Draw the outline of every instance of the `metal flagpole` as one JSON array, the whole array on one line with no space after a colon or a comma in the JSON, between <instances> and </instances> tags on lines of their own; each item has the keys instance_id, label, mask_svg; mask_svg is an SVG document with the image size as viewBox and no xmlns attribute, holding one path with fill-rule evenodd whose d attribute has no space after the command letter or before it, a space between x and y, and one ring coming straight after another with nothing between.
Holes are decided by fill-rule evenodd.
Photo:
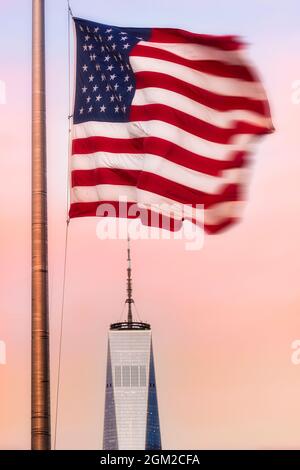
<instances>
[{"instance_id":1,"label":"metal flagpole","mask_svg":"<svg viewBox=\"0 0 300 470\"><path fill-rule=\"evenodd\" d=\"M50 403L49 330L48 307L48 263L47 240L47 191L46 168L46 120L45 97L45 23L44 0L32 0L32 373L32 388L31 392L32 404L31 445L33 450L47 450L51 448L50 420Z\"/></svg>"}]
</instances>

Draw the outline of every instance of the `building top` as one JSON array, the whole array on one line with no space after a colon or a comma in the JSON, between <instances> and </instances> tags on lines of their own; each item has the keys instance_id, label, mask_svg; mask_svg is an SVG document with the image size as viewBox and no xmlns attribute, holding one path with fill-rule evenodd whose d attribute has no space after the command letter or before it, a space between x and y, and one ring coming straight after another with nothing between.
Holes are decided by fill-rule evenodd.
<instances>
[{"instance_id":1,"label":"building top","mask_svg":"<svg viewBox=\"0 0 300 470\"><path fill-rule=\"evenodd\" d=\"M132 321L130 322L126 321L124 322L120 322L114 323L110 325L110 330L150 330L151 328L150 324L143 322Z\"/></svg>"}]
</instances>

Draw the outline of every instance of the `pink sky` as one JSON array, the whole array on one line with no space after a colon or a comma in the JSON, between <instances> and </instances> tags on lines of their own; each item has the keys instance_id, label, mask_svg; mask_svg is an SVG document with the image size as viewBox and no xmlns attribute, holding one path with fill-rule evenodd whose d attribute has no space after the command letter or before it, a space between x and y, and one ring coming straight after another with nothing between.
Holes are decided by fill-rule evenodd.
<instances>
[{"instance_id":1,"label":"pink sky","mask_svg":"<svg viewBox=\"0 0 300 470\"><path fill-rule=\"evenodd\" d=\"M299 36L291 20L298 15L292 8L282 13L278 3L261 7L256 2L247 2L246 13L231 0L231 18L227 11L228 29L218 24L213 28L214 2L205 9L209 26L201 32L243 33L251 46L250 55L259 68L269 96L276 133L261 140L257 148L247 207L242 222L221 235L206 237L203 250L196 252L185 251L183 241L137 241L133 243L134 296L140 316L152 324L163 447L167 449L264 448L299 448L300 391L300 367L291 363L291 342L300 338L299 244L300 236L300 192L299 127L300 105L293 104L291 98L292 82L299 78ZM0 53L0 80L6 81L7 105L0 105L1 176L1 222L0 241L1 259L0 284L1 288L0 337L7 345L7 366L0 365L0 449L28 448L30 444L30 9L30 2L25 0L18 32L9 55L5 46ZM65 319L63 332L62 373L57 442L59 448L97 449L101 446L102 438L107 331L109 324L120 317L125 294L126 242L121 240L101 241L96 238L96 219L71 220L66 285ZM67 135L66 19L63 8L56 1L48 5L47 39L49 222L49 263L51 331L52 403L54 412L61 305L65 215ZM180 3L169 0L163 7L160 16L156 17L154 7L148 24L180 23ZM83 2L73 0L73 10L77 14L100 20L99 9L94 1ZM193 14L184 13L182 28L197 30L196 23L190 17L203 12L198 1L188 1ZM121 23L122 10L114 17L112 4L121 8L121 2L114 0L101 11L103 22ZM5 13L8 19L16 13L18 1L7 2ZM136 9L134 23L145 25L144 13ZM174 21L167 17L167 5L174 4ZM10 40L2 29L4 45ZM13 58L20 54L18 64ZM297 2L290 2L299 10Z\"/></svg>"}]
</instances>

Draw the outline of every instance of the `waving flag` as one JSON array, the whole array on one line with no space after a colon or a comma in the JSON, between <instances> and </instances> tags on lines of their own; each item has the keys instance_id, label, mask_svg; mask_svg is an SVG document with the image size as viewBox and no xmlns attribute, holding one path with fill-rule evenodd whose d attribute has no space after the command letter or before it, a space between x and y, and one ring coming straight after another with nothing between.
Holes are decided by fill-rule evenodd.
<instances>
[{"instance_id":1,"label":"waving flag","mask_svg":"<svg viewBox=\"0 0 300 470\"><path fill-rule=\"evenodd\" d=\"M204 228L210 232L216 232L236 220L245 182L245 171L254 139L273 130L266 94L253 69L244 57L244 46L238 38L231 36L217 36L197 34L177 29L124 28L100 24L76 18L75 22L77 46L76 63L76 84L72 134L71 179L72 183L70 217L95 216L100 214L99 207L112 203L119 217L119 200L126 200L127 217L138 217L129 211L132 204L151 212L164 204L177 207L177 214L162 213L182 223L184 206L204 206Z\"/></svg>"}]
</instances>

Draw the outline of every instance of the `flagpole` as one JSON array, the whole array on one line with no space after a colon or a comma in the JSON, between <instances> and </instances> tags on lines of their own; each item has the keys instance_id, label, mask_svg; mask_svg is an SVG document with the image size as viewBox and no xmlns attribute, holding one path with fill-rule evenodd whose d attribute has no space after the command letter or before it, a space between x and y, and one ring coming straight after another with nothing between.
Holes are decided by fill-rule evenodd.
<instances>
[{"instance_id":1,"label":"flagpole","mask_svg":"<svg viewBox=\"0 0 300 470\"><path fill-rule=\"evenodd\" d=\"M46 126L45 81L45 9L44 0L32 0L32 372L32 381L31 398L32 402L31 417L31 449L36 450L47 450L51 448L50 420L50 378L49 355L48 280L47 218L47 191L46 168Z\"/></svg>"}]
</instances>

